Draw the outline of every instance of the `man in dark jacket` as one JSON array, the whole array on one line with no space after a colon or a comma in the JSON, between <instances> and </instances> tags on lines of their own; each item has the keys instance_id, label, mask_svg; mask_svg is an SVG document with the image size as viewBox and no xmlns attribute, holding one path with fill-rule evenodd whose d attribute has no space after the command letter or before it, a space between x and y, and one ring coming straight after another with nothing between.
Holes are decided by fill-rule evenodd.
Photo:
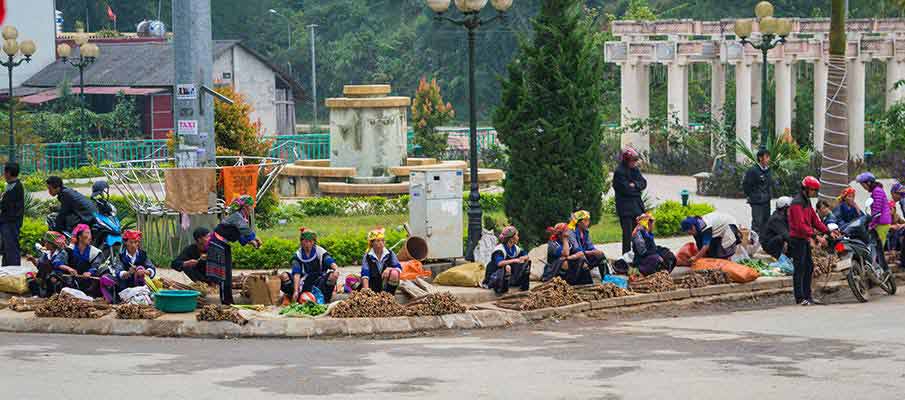
<instances>
[{"instance_id":1,"label":"man in dark jacket","mask_svg":"<svg viewBox=\"0 0 905 400\"><path fill-rule=\"evenodd\" d=\"M195 243L186 246L176 258L171 262L171 269L182 272L186 275L194 282L208 282L206 274L206 254L208 245L210 238L210 231L206 228L200 227L193 230L193 236Z\"/></svg>"},{"instance_id":2,"label":"man in dark jacket","mask_svg":"<svg viewBox=\"0 0 905 400\"><path fill-rule=\"evenodd\" d=\"M776 209L770 217L764 228L761 238L761 243L764 250L773 257L778 259L781 255L786 253L786 248L789 241L789 228L787 212L793 200L791 197L783 196L776 200Z\"/></svg>"},{"instance_id":3,"label":"man in dark jacket","mask_svg":"<svg viewBox=\"0 0 905 400\"><path fill-rule=\"evenodd\" d=\"M2 266L16 266L21 264L20 255L19 236L24 216L24 189L18 178L19 167L17 163L10 162L5 165L3 174L6 182L6 187L0 199L0 238L2 238L3 253Z\"/></svg>"},{"instance_id":4,"label":"man in dark jacket","mask_svg":"<svg viewBox=\"0 0 905 400\"><path fill-rule=\"evenodd\" d=\"M615 199L616 209L622 230L622 254L631 251L632 234L638 217L645 213L645 208L642 196L647 184L646 180L642 175L639 168L640 155L633 148L628 148L623 151L620 163L614 172L612 185L615 193Z\"/></svg>"},{"instance_id":5,"label":"man in dark jacket","mask_svg":"<svg viewBox=\"0 0 905 400\"><path fill-rule=\"evenodd\" d=\"M63 186L63 182L61 178L56 176L51 176L46 181L48 192L51 196L55 196L61 204L55 222L55 229L69 232L76 224L87 224L89 227L93 225L97 209L93 201L87 197L73 189Z\"/></svg>"},{"instance_id":6,"label":"man in dark jacket","mask_svg":"<svg viewBox=\"0 0 905 400\"><path fill-rule=\"evenodd\" d=\"M743 180L743 189L752 211L752 219L751 228L759 234L763 236L763 230L770 216L770 202L772 198L774 182L772 176L772 172L769 168L770 154L768 150L762 149L757 152L757 164L748 169Z\"/></svg>"}]
</instances>

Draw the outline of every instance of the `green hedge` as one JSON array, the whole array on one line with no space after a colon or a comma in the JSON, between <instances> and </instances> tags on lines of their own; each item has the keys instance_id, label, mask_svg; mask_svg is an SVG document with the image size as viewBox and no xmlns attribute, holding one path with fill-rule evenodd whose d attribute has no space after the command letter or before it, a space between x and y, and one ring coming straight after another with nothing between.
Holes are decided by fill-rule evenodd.
<instances>
[{"instance_id":1,"label":"green hedge","mask_svg":"<svg viewBox=\"0 0 905 400\"><path fill-rule=\"evenodd\" d=\"M670 200L662 203L654 209L653 215L656 220L656 234L661 237L670 236L681 234L680 223L683 219L689 216L700 216L715 211L715 209L712 205L704 203L689 203L688 207L683 207L680 202Z\"/></svg>"},{"instance_id":2,"label":"green hedge","mask_svg":"<svg viewBox=\"0 0 905 400\"><path fill-rule=\"evenodd\" d=\"M276 238L263 238L263 245L259 250L249 246L241 246L237 244L232 245L234 268L239 269L284 269L289 268L290 261L299 244L298 240L291 240ZM341 235L331 235L319 238L318 244L328 250L340 266L354 265L359 263L367 248L366 231L345 233ZM405 238L405 233L387 229L386 236L387 246L393 246L399 241Z\"/></svg>"},{"instance_id":3,"label":"green hedge","mask_svg":"<svg viewBox=\"0 0 905 400\"><path fill-rule=\"evenodd\" d=\"M46 224L43 219L31 218L25 218L20 233L20 249L23 254L30 254L34 253L32 250L35 243L39 243L42 239L44 234L48 229Z\"/></svg>"},{"instance_id":4,"label":"green hedge","mask_svg":"<svg viewBox=\"0 0 905 400\"><path fill-rule=\"evenodd\" d=\"M305 216L348 216L371 215L403 214L408 212L409 195L405 195L390 199L382 197L318 197L299 200L297 204L281 207L280 213L282 217L288 219ZM481 206L484 211L490 212L503 210L503 193L482 193L480 199ZM464 193L463 198L463 209L467 211L468 193Z\"/></svg>"}]
</instances>

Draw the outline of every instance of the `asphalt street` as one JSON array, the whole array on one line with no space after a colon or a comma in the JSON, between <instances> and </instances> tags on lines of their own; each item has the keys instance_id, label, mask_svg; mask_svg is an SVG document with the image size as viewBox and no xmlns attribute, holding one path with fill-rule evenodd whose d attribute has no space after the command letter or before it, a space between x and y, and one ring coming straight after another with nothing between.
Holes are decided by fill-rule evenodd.
<instances>
[{"instance_id":1,"label":"asphalt street","mask_svg":"<svg viewBox=\"0 0 905 400\"><path fill-rule=\"evenodd\" d=\"M452 332L433 336L396 339L276 340L217 340L59 335L0 334L0 385L3 399L85 399L89 398L150 399L312 399L325 398L416 399L902 399L905 392L905 347L901 339L905 322L905 297L876 296L870 304L855 304L847 300L827 306L805 307L786 305L768 309L739 311L717 309L691 310L676 316L608 320L588 318L549 322L508 330Z\"/></svg>"}]
</instances>

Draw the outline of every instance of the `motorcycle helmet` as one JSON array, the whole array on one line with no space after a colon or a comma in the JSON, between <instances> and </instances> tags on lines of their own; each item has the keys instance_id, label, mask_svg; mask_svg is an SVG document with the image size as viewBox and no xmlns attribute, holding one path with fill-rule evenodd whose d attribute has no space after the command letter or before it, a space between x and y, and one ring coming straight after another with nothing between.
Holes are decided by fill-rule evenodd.
<instances>
[{"instance_id":1,"label":"motorcycle helmet","mask_svg":"<svg viewBox=\"0 0 905 400\"><path fill-rule=\"evenodd\" d=\"M634 161L640 159L640 154L634 149L630 147L626 148L625 148L621 154L621 159L623 162L627 162Z\"/></svg>"},{"instance_id":2,"label":"motorcycle helmet","mask_svg":"<svg viewBox=\"0 0 905 400\"><path fill-rule=\"evenodd\" d=\"M802 184L801 184L803 188L815 190L819 190L821 185L818 179L812 176L808 176L803 179Z\"/></svg>"},{"instance_id":3,"label":"motorcycle helmet","mask_svg":"<svg viewBox=\"0 0 905 400\"><path fill-rule=\"evenodd\" d=\"M896 181L891 188L890 192L902 195L905 195L905 186L901 183L897 182Z\"/></svg>"},{"instance_id":4,"label":"motorcycle helmet","mask_svg":"<svg viewBox=\"0 0 905 400\"><path fill-rule=\"evenodd\" d=\"M106 194L109 190L109 186L105 180L100 180L94 182L92 186L92 196L90 197L95 197Z\"/></svg>"},{"instance_id":5,"label":"motorcycle helmet","mask_svg":"<svg viewBox=\"0 0 905 400\"><path fill-rule=\"evenodd\" d=\"M868 183L876 181L876 177L871 173L869 172L865 172L860 174L859 174L855 180L859 183Z\"/></svg>"}]
</instances>

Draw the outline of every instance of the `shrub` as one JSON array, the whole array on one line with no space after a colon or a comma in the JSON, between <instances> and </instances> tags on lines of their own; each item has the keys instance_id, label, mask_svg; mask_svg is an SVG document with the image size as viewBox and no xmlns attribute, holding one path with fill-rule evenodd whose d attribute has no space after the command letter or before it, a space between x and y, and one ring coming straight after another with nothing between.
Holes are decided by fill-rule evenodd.
<instances>
[{"instance_id":1,"label":"shrub","mask_svg":"<svg viewBox=\"0 0 905 400\"><path fill-rule=\"evenodd\" d=\"M263 139L264 132L260 120L252 121L251 116L252 108L243 95L237 92L230 86L225 86L214 89L220 94L233 100L233 104L228 104L220 101L215 102L215 131L217 151L218 155L266 156L270 149L273 140Z\"/></svg>"},{"instance_id":2,"label":"shrub","mask_svg":"<svg viewBox=\"0 0 905 400\"><path fill-rule=\"evenodd\" d=\"M423 154L428 157L439 158L445 154L447 146L448 133L436 129L454 119L455 112L450 103L444 103L436 79L433 79L429 82L422 76L412 104L412 116L415 145L420 147Z\"/></svg>"},{"instance_id":3,"label":"shrub","mask_svg":"<svg viewBox=\"0 0 905 400\"><path fill-rule=\"evenodd\" d=\"M42 239L44 234L48 229L46 224L43 219L33 218L25 218L20 233L19 243L23 254L33 253L31 250L35 243L39 243Z\"/></svg>"},{"instance_id":4,"label":"shrub","mask_svg":"<svg viewBox=\"0 0 905 400\"><path fill-rule=\"evenodd\" d=\"M656 220L656 234L659 236L671 236L681 234L680 223L684 218L690 216L700 216L715 211L715 209L712 205L704 203L691 203L687 206L682 206L681 202L668 200L662 203L654 209L653 215Z\"/></svg>"}]
</instances>

